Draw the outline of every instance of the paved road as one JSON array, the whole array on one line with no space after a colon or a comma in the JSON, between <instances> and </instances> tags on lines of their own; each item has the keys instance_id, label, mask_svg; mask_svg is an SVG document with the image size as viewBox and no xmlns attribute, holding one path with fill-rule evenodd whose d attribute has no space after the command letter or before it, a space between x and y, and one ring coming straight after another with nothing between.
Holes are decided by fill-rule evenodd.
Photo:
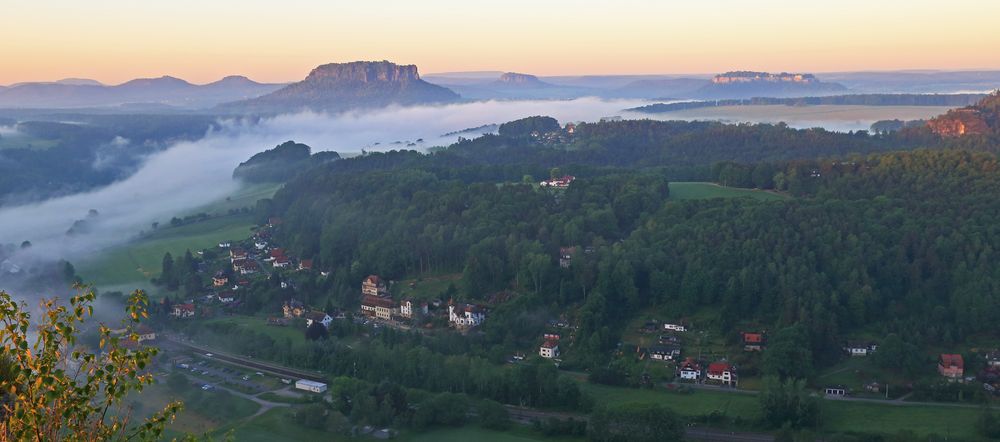
<instances>
[{"instance_id":1,"label":"paved road","mask_svg":"<svg viewBox=\"0 0 1000 442\"><path fill-rule=\"evenodd\" d=\"M278 407L289 407L292 405L287 403L274 402L265 400L253 395L251 395L220 385L214 383L207 379L200 378L200 374L193 375L188 373L189 377L196 379L200 383L213 385L215 389L225 390L231 394L250 400L260 405L260 407L257 412L247 418L248 420L263 414L272 409Z\"/></svg>"}]
</instances>

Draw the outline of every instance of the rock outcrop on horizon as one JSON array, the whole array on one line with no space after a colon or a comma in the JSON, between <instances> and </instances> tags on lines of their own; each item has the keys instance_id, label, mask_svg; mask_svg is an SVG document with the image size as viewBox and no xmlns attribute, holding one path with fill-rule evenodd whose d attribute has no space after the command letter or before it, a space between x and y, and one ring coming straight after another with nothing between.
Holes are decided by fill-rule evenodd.
<instances>
[{"instance_id":1,"label":"rock outcrop on horizon","mask_svg":"<svg viewBox=\"0 0 1000 442\"><path fill-rule=\"evenodd\" d=\"M710 99L767 97L776 98L827 95L839 94L848 90L845 86L835 83L824 83L812 74L792 73L785 73L775 74L764 72L742 71L733 71L717 75L707 84L695 92L698 98Z\"/></svg>"},{"instance_id":2,"label":"rock outcrop on horizon","mask_svg":"<svg viewBox=\"0 0 1000 442\"><path fill-rule=\"evenodd\" d=\"M1000 91L996 91L976 104L961 108L952 110L927 122L928 127L935 133L944 137L958 137L970 135L988 135L1000 133Z\"/></svg>"},{"instance_id":3,"label":"rock outcrop on horizon","mask_svg":"<svg viewBox=\"0 0 1000 442\"><path fill-rule=\"evenodd\" d=\"M543 81L534 75L510 72L508 72L501 75L499 79L494 82L495 86L507 88L539 88L554 87L556 86Z\"/></svg>"},{"instance_id":4,"label":"rock outcrop on horizon","mask_svg":"<svg viewBox=\"0 0 1000 442\"><path fill-rule=\"evenodd\" d=\"M422 81L415 65L399 65L386 61L374 62L360 61L347 63L332 63L317 67L303 80L261 97L221 105L218 109L229 112L254 113L276 113L306 110L336 112L354 109L377 108L392 105L411 105L456 102L460 97L449 89Z\"/></svg>"}]
</instances>

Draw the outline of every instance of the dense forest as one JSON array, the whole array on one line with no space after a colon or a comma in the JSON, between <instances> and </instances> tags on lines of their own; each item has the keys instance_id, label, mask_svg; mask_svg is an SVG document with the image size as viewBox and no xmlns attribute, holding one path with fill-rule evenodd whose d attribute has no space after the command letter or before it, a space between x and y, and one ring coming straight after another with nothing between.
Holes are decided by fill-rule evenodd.
<instances>
[{"instance_id":1,"label":"dense forest","mask_svg":"<svg viewBox=\"0 0 1000 442\"><path fill-rule=\"evenodd\" d=\"M547 318L570 311L579 329L565 364L591 368L605 363L625 324L639 311L662 308L684 317L706 309L717 312L719 329L729 337L748 324L778 329L796 326L815 361L837 358L843 341L858 332L903 335L906 345L950 344L990 328L1000 317L1000 275L990 265L1000 245L1000 231L992 226L1000 211L996 158L991 154L951 148L925 131L906 131L896 135L840 134L767 125L626 121L579 125L570 141L555 144L521 131L518 137L491 136L463 141L435 153L393 152L350 159L316 167L291 180L273 199L259 204L259 216L283 215L279 237L291 249L335 272L321 287L342 307L356 304L356 281L375 272L391 279L446 272L461 272L460 298L485 301L506 290L520 295L498 307L485 327L484 347L510 348L531 344ZM724 185L772 189L792 197L781 201L732 200L670 201L668 183L681 170L663 165L683 163ZM578 177L567 190L537 189L536 179L569 172ZM557 266L559 247L582 249L569 269ZM906 150L925 142L936 150Z\"/></svg>"},{"instance_id":2,"label":"dense forest","mask_svg":"<svg viewBox=\"0 0 1000 442\"><path fill-rule=\"evenodd\" d=\"M277 146L254 155L249 159L238 166L233 173L234 178L250 182L283 182L309 167L328 161L332 161L340 159L338 152L320 152L312 155L310 146L292 141L288 141Z\"/></svg>"}]
</instances>

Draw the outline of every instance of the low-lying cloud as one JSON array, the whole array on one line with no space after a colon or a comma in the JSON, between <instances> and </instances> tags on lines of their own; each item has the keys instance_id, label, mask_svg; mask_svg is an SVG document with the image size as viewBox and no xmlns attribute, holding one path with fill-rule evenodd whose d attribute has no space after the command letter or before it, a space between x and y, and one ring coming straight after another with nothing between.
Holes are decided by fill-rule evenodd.
<instances>
[{"instance_id":1,"label":"low-lying cloud","mask_svg":"<svg viewBox=\"0 0 1000 442\"><path fill-rule=\"evenodd\" d=\"M621 109L643 104L636 101L614 101L586 98L567 101L491 101L438 106L397 108L333 115L310 113L277 116L251 124L241 120L230 120L198 141L180 142L161 152L149 156L135 173L128 178L94 191L56 198L29 205L0 208L0 244L18 244L28 239L34 246L19 252L12 261L25 262L37 259L67 259L72 261L105 248L125 243L156 220L161 222L222 199L237 190L240 184L231 179L232 169L252 155L288 140L306 143L316 151L333 150L344 152L408 148L392 142L424 140L420 147L450 144L458 136L442 137L444 133L535 115L550 115L561 121L593 121L605 116L617 115ZM88 233L70 236L66 233L76 220L84 219L92 209L100 213L88 221ZM3 275L0 275L0 288L4 288Z\"/></svg>"}]
</instances>

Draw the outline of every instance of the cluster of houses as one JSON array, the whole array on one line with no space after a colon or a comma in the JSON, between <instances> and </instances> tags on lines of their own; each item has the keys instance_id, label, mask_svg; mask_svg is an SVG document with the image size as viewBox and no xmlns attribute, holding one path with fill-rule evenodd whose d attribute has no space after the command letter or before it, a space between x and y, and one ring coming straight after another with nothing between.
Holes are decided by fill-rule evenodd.
<instances>
[{"instance_id":1,"label":"cluster of houses","mask_svg":"<svg viewBox=\"0 0 1000 442\"><path fill-rule=\"evenodd\" d=\"M575 177L571 175L565 175L565 176L554 178L547 180L542 181L538 184L542 187L561 189L565 189L569 187L571 183L575 180Z\"/></svg>"},{"instance_id":2,"label":"cluster of houses","mask_svg":"<svg viewBox=\"0 0 1000 442\"><path fill-rule=\"evenodd\" d=\"M995 350L985 353L986 368L979 374L979 378L983 383L983 388L994 395L1000 395L1000 351Z\"/></svg>"},{"instance_id":3,"label":"cluster of houses","mask_svg":"<svg viewBox=\"0 0 1000 442\"><path fill-rule=\"evenodd\" d=\"M735 366L724 359L709 362L692 357L682 357L682 341L679 335L689 331L688 326L682 323L667 323L659 324L654 321L646 324L641 331L649 334L655 330L661 333L658 337L657 343L644 348L639 347L635 348L641 360L648 357L650 361L676 362L676 377L683 382L688 382L733 387L737 386L737 371ZM765 343L765 336L763 332L741 332L745 351L760 351Z\"/></svg>"},{"instance_id":4,"label":"cluster of houses","mask_svg":"<svg viewBox=\"0 0 1000 442\"><path fill-rule=\"evenodd\" d=\"M556 145L565 144L571 141L572 136L575 134L576 124L572 123L567 123L562 130L558 130L549 132L532 131L530 135L534 141L538 142L545 145Z\"/></svg>"},{"instance_id":5,"label":"cluster of houses","mask_svg":"<svg viewBox=\"0 0 1000 442\"><path fill-rule=\"evenodd\" d=\"M419 316L427 316L430 312L430 304L426 302L421 302L408 298L404 298L398 301L392 298L384 280L379 275L370 275L362 281L361 294L361 313L371 318L386 321L401 321L410 320ZM450 300L447 305L449 325L461 329L467 329L481 325L486 319L486 307L476 304L460 303Z\"/></svg>"},{"instance_id":6,"label":"cluster of houses","mask_svg":"<svg viewBox=\"0 0 1000 442\"><path fill-rule=\"evenodd\" d=\"M261 269L256 260L251 259L249 253L244 249L240 247L230 247L230 261L234 274L247 275L251 275L256 273Z\"/></svg>"},{"instance_id":7,"label":"cluster of houses","mask_svg":"<svg viewBox=\"0 0 1000 442\"><path fill-rule=\"evenodd\" d=\"M411 319L417 314L428 314L428 303L416 303L410 299L404 299L399 302L395 301L390 295L385 281L379 275L370 275L362 281L361 290L362 294L361 305L361 313L371 318L387 321L403 319Z\"/></svg>"},{"instance_id":8,"label":"cluster of houses","mask_svg":"<svg viewBox=\"0 0 1000 442\"><path fill-rule=\"evenodd\" d=\"M717 361L706 364L691 357L687 357L677 365L677 376L680 380L698 383L702 383L735 387L737 386L737 374L735 366L724 360Z\"/></svg>"},{"instance_id":9,"label":"cluster of houses","mask_svg":"<svg viewBox=\"0 0 1000 442\"><path fill-rule=\"evenodd\" d=\"M335 318L325 312L317 310L308 310L302 302L293 298L284 302L282 308L282 312L283 318L268 318L268 324L275 325L286 325L288 320L299 318L305 319L305 324L307 328L312 326L312 324L317 322L328 328Z\"/></svg>"}]
</instances>

